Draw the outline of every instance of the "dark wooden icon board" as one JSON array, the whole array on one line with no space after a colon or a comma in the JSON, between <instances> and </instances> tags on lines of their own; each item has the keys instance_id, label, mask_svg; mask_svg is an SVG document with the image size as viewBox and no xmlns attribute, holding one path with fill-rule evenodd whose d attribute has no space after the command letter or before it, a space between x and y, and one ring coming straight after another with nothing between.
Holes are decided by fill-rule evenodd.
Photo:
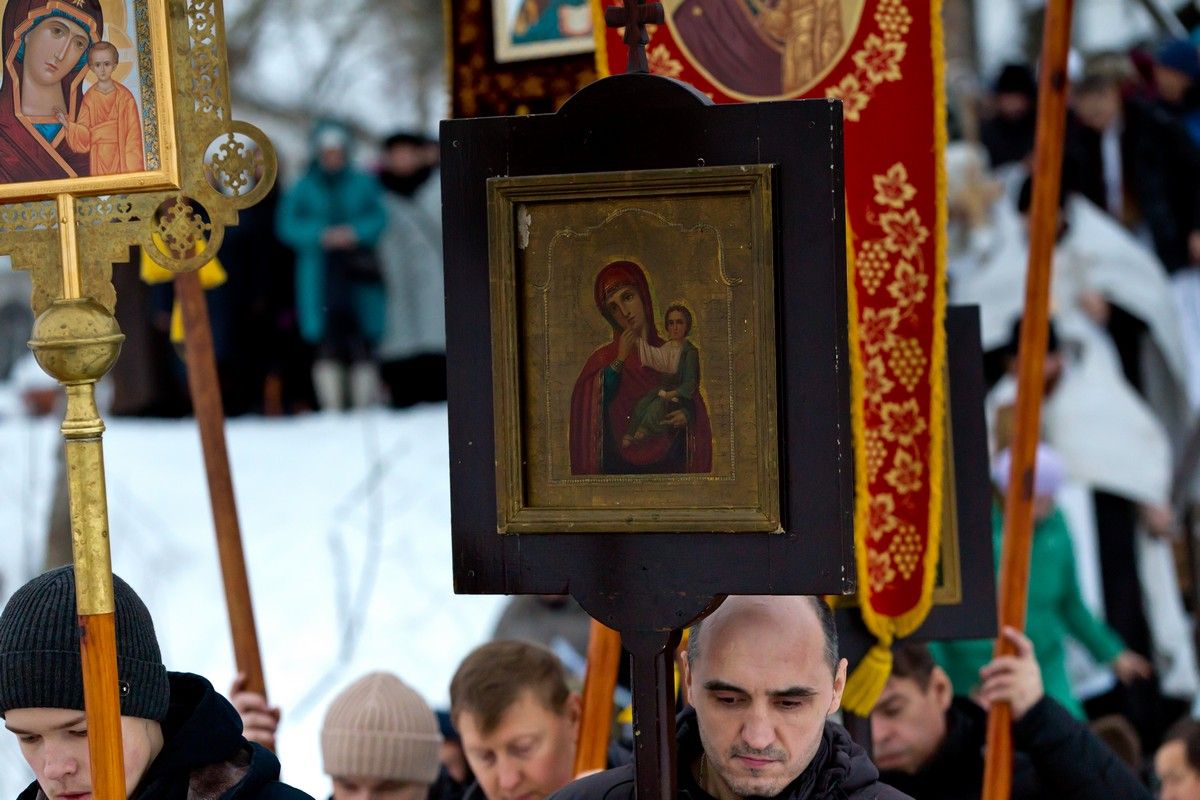
<instances>
[{"instance_id":1,"label":"dark wooden icon board","mask_svg":"<svg viewBox=\"0 0 1200 800\"><path fill-rule=\"evenodd\" d=\"M640 800L674 795L674 713L670 658L681 630L727 594L838 594L853 591L853 477L842 158L842 111L838 101L810 100L717 106L684 84L657 76L621 74L581 89L557 114L447 121L441 128L445 247L452 524L455 589L461 593L570 593L594 617L622 633L624 645L632 654L638 790ZM770 166L773 330L779 522L776 532L637 530L636 519L611 531L498 533L497 462L511 454L497 452L495 376L514 365L495 363L488 180L531 176L588 175L755 165ZM510 424L525 425L520 414Z\"/></svg>"}]
</instances>

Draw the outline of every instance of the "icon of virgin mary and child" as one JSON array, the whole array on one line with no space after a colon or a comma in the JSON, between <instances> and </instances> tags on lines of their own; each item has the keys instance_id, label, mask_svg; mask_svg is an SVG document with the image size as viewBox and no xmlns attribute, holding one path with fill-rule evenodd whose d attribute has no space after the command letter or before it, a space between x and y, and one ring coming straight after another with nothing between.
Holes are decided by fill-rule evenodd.
<instances>
[{"instance_id":1,"label":"icon of virgin mary and child","mask_svg":"<svg viewBox=\"0 0 1200 800\"><path fill-rule=\"evenodd\" d=\"M706 473L712 470L712 432L706 404L700 390L700 353L690 339L695 317L684 302L670 304L663 316L666 339L659 332L647 278L641 267L630 261L612 261L600 271L594 286L594 300L598 312L612 328L612 340L596 349L586 362L575 384L571 405L570 446L572 475Z\"/></svg>"},{"instance_id":2,"label":"icon of virgin mary and child","mask_svg":"<svg viewBox=\"0 0 1200 800\"><path fill-rule=\"evenodd\" d=\"M104 21L100 0L8 0L0 27L0 55L4 64L3 83L0 87L0 182L13 183L137 172L144 168L140 116L132 93L111 77L119 56L116 46L102 40ZM97 80L85 93L82 87L89 68Z\"/></svg>"}]
</instances>

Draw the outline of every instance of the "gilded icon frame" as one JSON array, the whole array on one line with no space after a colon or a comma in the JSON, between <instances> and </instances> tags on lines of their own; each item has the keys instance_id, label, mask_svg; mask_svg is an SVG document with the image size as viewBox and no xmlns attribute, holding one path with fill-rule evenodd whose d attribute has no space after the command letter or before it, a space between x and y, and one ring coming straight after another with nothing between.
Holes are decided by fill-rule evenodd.
<instances>
[{"instance_id":1,"label":"gilded icon frame","mask_svg":"<svg viewBox=\"0 0 1200 800\"><path fill-rule=\"evenodd\" d=\"M148 72L152 82L149 94L143 91L143 99L153 97L154 110L143 115L143 136L150 135L157 141L152 153L158 163L155 167L129 173L34 180L0 184L0 204L5 203L51 199L59 195L91 196L163 190L178 190L182 185L176 136L174 107L176 91L173 81L170 47L171 38L165 0L132 0L134 11L134 36L148 36L144 51L139 52L139 75L148 60ZM0 5L1 13L7 3Z\"/></svg>"},{"instance_id":2,"label":"gilded icon frame","mask_svg":"<svg viewBox=\"0 0 1200 800\"><path fill-rule=\"evenodd\" d=\"M487 179L494 419L496 441L497 531L502 534L580 532L781 532L780 455L777 400L776 319L771 164L494 178ZM640 267L652 311L688 306L687 325L700 364L699 413L693 407L691 427L662 436L688 440L686 465L636 472L599 468L613 451L632 445L633 422L623 438L606 414L607 400L600 401L599 411L585 411L589 364L605 362L609 348L618 347L619 326L600 306L601 273L618 262ZM603 431L596 460L586 467L578 447L585 416ZM701 459L704 446L698 420L702 413L709 427L707 472ZM681 303L669 286L684 287L691 298Z\"/></svg>"},{"instance_id":3,"label":"gilded icon frame","mask_svg":"<svg viewBox=\"0 0 1200 800\"><path fill-rule=\"evenodd\" d=\"M491 0L493 43L493 57L497 63L507 63L589 53L595 50L594 30L583 34L519 43L513 41L514 29L507 0ZM595 20L590 2L578 4L581 13L586 12L595 26ZM522 11L519 5L518 14Z\"/></svg>"}]
</instances>

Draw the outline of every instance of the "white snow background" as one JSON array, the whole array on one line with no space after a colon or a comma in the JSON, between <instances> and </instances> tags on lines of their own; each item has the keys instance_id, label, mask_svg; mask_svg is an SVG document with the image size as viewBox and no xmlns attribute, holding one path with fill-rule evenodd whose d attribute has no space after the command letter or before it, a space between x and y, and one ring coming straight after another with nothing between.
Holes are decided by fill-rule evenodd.
<instances>
[{"instance_id":1,"label":"white snow background","mask_svg":"<svg viewBox=\"0 0 1200 800\"><path fill-rule=\"evenodd\" d=\"M449 464L445 405L400 412L382 410L273 419L241 418L228 421L227 436L270 701L284 708L278 746L283 779L317 798L327 797L331 786L321 771L318 732L327 704L343 686L369 670L384 669L400 675L438 708L448 704L448 682L460 658L489 635L504 597L453 595L449 511ZM114 571L136 588L152 612L167 669L198 672L227 692L235 672L197 430L191 419L165 421L110 418L104 439ZM20 415L12 388L0 386L0 602L39 571L59 437L57 418L34 419ZM0 797L14 797L32 778L12 736L0 730Z\"/></svg>"}]
</instances>

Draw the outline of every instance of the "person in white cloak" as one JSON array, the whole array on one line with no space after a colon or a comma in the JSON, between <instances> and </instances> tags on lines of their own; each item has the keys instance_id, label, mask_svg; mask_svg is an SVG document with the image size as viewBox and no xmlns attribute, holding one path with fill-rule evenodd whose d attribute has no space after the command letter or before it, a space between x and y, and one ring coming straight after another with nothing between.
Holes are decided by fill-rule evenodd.
<instances>
[{"instance_id":1,"label":"person in white cloak","mask_svg":"<svg viewBox=\"0 0 1200 800\"><path fill-rule=\"evenodd\" d=\"M445 319L440 182L437 168L438 144L418 134L402 132L391 135L383 142L381 179L389 222L378 244L387 299L385 332L377 350L380 361L380 374L388 390L391 406L402 409L422 402L440 402L446 400Z\"/></svg>"},{"instance_id":2,"label":"person in white cloak","mask_svg":"<svg viewBox=\"0 0 1200 800\"><path fill-rule=\"evenodd\" d=\"M1061 500L1073 533L1081 584L1092 611L1108 618L1130 645L1154 659L1161 693L1190 703L1200 687L1189 620L1183 608L1169 539L1176 529L1168 506L1173 459L1171 441L1182 431L1187 415L1186 388L1189 371L1166 273L1154 257L1082 197L1071 196L1064 203L1065 228L1055 251L1051 301L1063 348L1049 359L1051 376L1042 415L1043 438L1065 458L1072 483ZM1014 204L1002 200L992 203L982 221L989 230L958 239L969 244L952 253L951 302L980 305L984 350L995 350L1009 344L1023 309L1028 243ZM1141 367L1146 400L1129 384L1104 321L1114 305L1145 324ZM1110 672L1079 652L1069 660L1075 691L1084 699L1107 692L1115 683ZM1015 399L1015 379L1009 374L989 394L989 419Z\"/></svg>"}]
</instances>

